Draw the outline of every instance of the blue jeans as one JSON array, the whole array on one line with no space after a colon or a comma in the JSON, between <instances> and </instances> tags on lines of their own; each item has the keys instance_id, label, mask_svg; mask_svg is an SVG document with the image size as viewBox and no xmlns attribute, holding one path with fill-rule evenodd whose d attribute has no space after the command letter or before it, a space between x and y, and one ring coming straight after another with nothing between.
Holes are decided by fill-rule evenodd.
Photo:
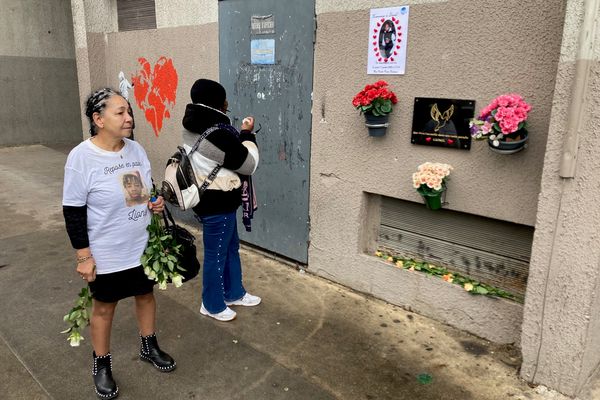
<instances>
[{"instance_id":1,"label":"blue jeans","mask_svg":"<svg viewBox=\"0 0 600 400\"><path fill-rule=\"evenodd\" d=\"M239 238L237 230L236 213L232 213L197 217L203 226L204 259L203 264L203 283L202 300L205 308L209 313L215 314L224 311L227 307L224 301L234 301L243 297L246 293L242 283L241 263L239 253Z\"/></svg>"}]
</instances>

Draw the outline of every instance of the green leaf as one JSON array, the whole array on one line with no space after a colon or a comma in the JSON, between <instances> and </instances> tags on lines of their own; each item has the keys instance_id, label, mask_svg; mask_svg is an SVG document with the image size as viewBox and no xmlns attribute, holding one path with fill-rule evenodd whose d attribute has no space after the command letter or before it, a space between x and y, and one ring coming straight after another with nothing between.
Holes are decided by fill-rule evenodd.
<instances>
[{"instance_id":1,"label":"green leaf","mask_svg":"<svg viewBox=\"0 0 600 400\"><path fill-rule=\"evenodd\" d=\"M431 375L427 374L423 373L425 374L419 374L417 377L418 382L424 385L430 384L433 380L433 378Z\"/></svg>"},{"instance_id":2,"label":"green leaf","mask_svg":"<svg viewBox=\"0 0 600 400\"><path fill-rule=\"evenodd\" d=\"M380 109L381 112L384 113L390 113L392 111L392 107L391 103L387 104L383 104Z\"/></svg>"},{"instance_id":3,"label":"green leaf","mask_svg":"<svg viewBox=\"0 0 600 400\"><path fill-rule=\"evenodd\" d=\"M488 294L488 290L481 286L475 286L473 290L473 292L480 294Z\"/></svg>"}]
</instances>

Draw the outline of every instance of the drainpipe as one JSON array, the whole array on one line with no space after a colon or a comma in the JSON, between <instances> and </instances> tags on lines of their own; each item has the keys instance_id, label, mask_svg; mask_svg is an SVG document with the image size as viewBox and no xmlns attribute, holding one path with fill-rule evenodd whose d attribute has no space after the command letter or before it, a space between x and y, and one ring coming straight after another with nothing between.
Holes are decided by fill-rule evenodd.
<instances>
[{"instance_id":1,"label":"drainpipe","mask_svg":"<svg viewBox=\"0 0 600 400\"><path fill-rule=\"evenodd\" d=\"M585 114L585 101L590 73L590 69L593 59L594 42L596 34L598 7L600 0L584 0L584 19L580 30L575 72L571 100L569 107L568 117L567 134L562 150L559 174L560 178L574 178L577 162L579 134L582 127Z\"/></svg>"}]
</instances>

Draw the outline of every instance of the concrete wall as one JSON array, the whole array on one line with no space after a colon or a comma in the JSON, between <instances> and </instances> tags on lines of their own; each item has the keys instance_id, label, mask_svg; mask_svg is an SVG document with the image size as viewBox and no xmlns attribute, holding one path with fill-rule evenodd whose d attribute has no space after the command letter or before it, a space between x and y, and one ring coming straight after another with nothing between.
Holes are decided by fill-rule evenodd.
<instances>
[{"instance_id":1,"label":"concrete wall","mask_svg":"<svg viewBox=\"0 0 600 400\"><path fill-rule=\"evenodd\" d=\"M2 96L0 103L0 123L3 128L0 137L0 146L7 146L40 143L71 143L76 141L80 135L77 110L78 105L77 86L70 3L63 0L0 0L0 70L0 92Z\"/></svg>"},{"instance_id":2,"label":"concrete wall","mask_svg":"<svg viewBox=\"0 0 600 400\"><path fill-rule=\"evenodd\" d=\"M133 94L130 95L136 119L135 137L145 148L151 161L155 180L162 181L166 161L181 142L182 119L186 105L191 102L190 89L195 80L201 77L218 80L218 33L216 23L202 25L160 29L147 31L133 31L107 34L107 40L106 65L107 85L118 88L118 72L122 71L129 77L137 72L139 66L137 61L138 57L144 57L153 65L162 56L172 59L178 75L178 82L176 103L170 118L164 120L162 129L158 137L154 133L149 123L145 120L144 115L133 100Z\"/></svg>"},{"instance_id":3,"label":"concrete wall","mask_svg":"<svg viewBox=\"0 0 600 400\"><path fill-rule=\"evenodd\" d=\"M153 67L161 56L171 58L178 75L177 95L174 108L170 112L171 118L164 119L161 133L156 136L143 111L137 105L134 99L134 91L130 90L129 98L133 107L136 124L135 137L145 148L151 161L154 179L159 185L164 177L164 168L167 159L181 142L181 124L186 104L190 102L189 91L194 81L201 77L218 80L219 68L218 31L218 3L214 0L194 0L178 1L156 0L157 29L118 32L116 0L72 0L74 20L81 105L90 92L102 86L119 87L118 73L122 70L130 82L139 69L138 58L144 57ZM189 223L193 221L192 214L173 212ZM81 121L86 137L89 125L82 111Z\"/></svg>"},{"instance_id":4,"label":"concrete wall","mask_svg":"<svg viewBox=\"0 0 600 400\"><path fill-rule=\"evenodd\" d=\"M135 138L145 147L152 164L154 179L159 182L163 179L165 161L175 150L181 139L181 121L186 105L189 101L189 91L194 81L201 77L218 79L218 55L217 2L202 0L179 2L156 1L157 29L118 32L116 8L116 2L112 0L101 2L86 0L81 7L81 0L73 0L74 7L84 8L84 20L78 22L87 28L80 39L81 64L87 69L81 79L87 80L88 89L80 95L82 103L91 91L103 86L118 88L118 72L123 71L130 82L139 69L138 58L143 57L153 66L162 55L171 59L178 73L178 82L176 103L170 118L164 120L164 124L158 138L154 133L150 124L146 121L143 111L135 104L133 90L129 91L136 122ZM86 133L88 128L87 120L83 119Z\"/></svg>"},{"instance_id":5,"label":"concrete wall","mask_svg":"<svg viewBox=\"0 0 600 400\"><path fill-rule=\"evenodd\" d=\"M400 76L375 76L366 74L366 34L369 25L369 7L394 6L398 3L386 1L363 2L317 1L318 26L316 43L311 166L311 244L309 250L309 269L325 277L400 305L411 307L417 311L487 338L502 342L519 341L521 310L518 304L456 295L461 289L450 284L435 289L413 274L388 268L362 254L374 252L374 234L378 221L370 210L379 195L420 202L420 198L411 185L411 176L418 165L426 161L447 162L454 166L447 197L449 209L532 226L536 221L537 204L560 48L565 3L560 0L530 2L489 0L483 1L458 0L449 2L409 1L401 3L410 5L406 75ZM470 151L411 145L410 138L414 97L445 97L476 100L478 111L496 96L507 92L519 92L534 106L530 116L530 146L526 151L509 156L492 153L485 142L474 142ZM369 138L362 116L350 105L353 97L364 85L385 77L400 99L391 116L391 125L384 138ZM364 9L355 9L358 2Z\"/></svg>"},{"instance_id":6,"label":"concrete wall","mask_svg":"<svg viewBox=\"0 0 600 400\"><path fill-rule=\"evenodd\" d=\"M157 28L188 26L195 26L218 22L218 4L216 0L155 0Z\"/></svg>"},{"instance_id":7,"label":"concrete wall","mask_svg":"<svg viewBox=\"0 0 600 400\"><path fill-rule=\"evenodd\" d=\"M600 120L598 105L600 101L600 30L597 25L588 47L592 50L588 56L577 55L584 18L584 1L577 0L568 2L560 63L558 70L553 108L545 158L529 281L526 298L522 339L523 361L521 375L527 380L553 387L569 395L576 395L599 367L600 359L600 301L598 288L600 283L600 253L599 241L600 210L596 202L600 191L599 161L597 154ZM564 179L559 176L559 167L570 118L579 118L579 110L570 108L572 100L577 100L573 93L576 82L585 83L582 99L577 166L574 179ZM600 20L600 9L589 11L591 19ZM590 68L589 75L582 73L583 69L586 65Z\"/></svg>"}]
</instances>

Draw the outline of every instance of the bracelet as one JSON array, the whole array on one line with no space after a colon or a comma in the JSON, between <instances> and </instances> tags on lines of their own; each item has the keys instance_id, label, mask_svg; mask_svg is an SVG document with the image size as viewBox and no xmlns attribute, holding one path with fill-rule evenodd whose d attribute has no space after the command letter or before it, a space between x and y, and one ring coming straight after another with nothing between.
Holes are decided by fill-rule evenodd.
<instances>
[{"instance_id":1,"label":"bracelet","mask_svg":"<svg viewBox=\"0 0 600 400\"><path fill-rule=\"evenodd\" d=\"M92 255L89 256L77 257L77 263L79 264L84 262L87 261L87 260L92 258Z\"/></svg>"}]
</instances>

